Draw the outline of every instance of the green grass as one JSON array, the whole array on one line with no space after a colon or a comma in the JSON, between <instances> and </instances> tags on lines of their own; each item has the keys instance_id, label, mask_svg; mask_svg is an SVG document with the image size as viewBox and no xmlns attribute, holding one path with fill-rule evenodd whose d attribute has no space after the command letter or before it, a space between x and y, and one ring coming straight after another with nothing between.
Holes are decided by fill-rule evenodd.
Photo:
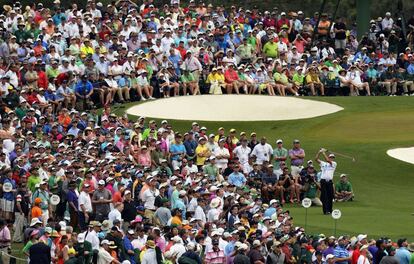
<instances>
[{"instance_id":1,"label":"green grass","mask_svg":"<svg viewBox=\"0 0 414 264\"><path fill-rule=\"evenodd\" d=\"M356 194L356 201L345 203L336 203L333 207L342 210L342 217L337 223L337 234L342 233L352 235L360 233L367 233L372 237L379 237L385 235L393 238L404 237L414 239L413 225L414 219L410 212L414 212L411 189L413 185L413 165L396 160L386 155L386 150L397 147L414 145L414 99L409 97L326 97L312 99L329 102L344 107L343 111L317 118L289 121L251 122L199 122L202 126L206 126L209 132L216 132L219 127L223 126L228 130L233 127L238 131L257 132L258 136L266 136L274 147L276 139L281 138L285 141L285 147L289 148L293 139L301 139L302 145L306 152L306 159L313 159L316 151L323 147L354 156L358 159L354 163L350 160L338 157L338 172L349 174ZM308 211L307 229L309 233L316 233L333 234L334 222L331 217L322 215L321 209L312 207ZM305 218L305 209L298 206L288 207L294 218L295 224L303 226ZM192 121L175 121L171 120L174 131L184 132L190 129ZM118 109L117 114L123 114L125 110L133 104L125 105L125 109Z\"/></svg>"}]
</instances>

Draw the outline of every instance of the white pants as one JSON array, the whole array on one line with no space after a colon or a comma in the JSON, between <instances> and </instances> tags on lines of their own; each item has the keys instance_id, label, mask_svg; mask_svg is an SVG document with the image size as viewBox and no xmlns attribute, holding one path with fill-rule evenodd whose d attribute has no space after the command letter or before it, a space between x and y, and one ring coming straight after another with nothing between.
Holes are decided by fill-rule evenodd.
<instances>
[{"instance_id":1,"label":"white pants","mask_svg":"<svg viewBox=\"0 0 414 264\"><path fill-rule=\"evenodd\" d=\"M43 226L46 226L48 222L49 216L49 211L47 210L42 210L42 218Z\"/></svg>"}]
</instances>

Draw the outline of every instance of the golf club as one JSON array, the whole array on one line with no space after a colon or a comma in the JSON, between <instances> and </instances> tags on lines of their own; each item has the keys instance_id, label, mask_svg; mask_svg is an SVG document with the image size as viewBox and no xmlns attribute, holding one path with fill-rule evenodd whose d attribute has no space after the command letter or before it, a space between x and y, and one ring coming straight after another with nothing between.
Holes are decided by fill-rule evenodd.
<instances>
[{"instance_id":1,"label":"golf club","mask_svg":"<svg viewBox=\"0 0 414 264\"><path fill-rule=\"evenodd\" d=\"M329 150L325 150L331 153L337 155L335 156L339 156L353 160L352 161L352 162L356 162L356 161L355 157L354 157L344 154L337 152L336 152Z\"/></svg>"}]
</instances>

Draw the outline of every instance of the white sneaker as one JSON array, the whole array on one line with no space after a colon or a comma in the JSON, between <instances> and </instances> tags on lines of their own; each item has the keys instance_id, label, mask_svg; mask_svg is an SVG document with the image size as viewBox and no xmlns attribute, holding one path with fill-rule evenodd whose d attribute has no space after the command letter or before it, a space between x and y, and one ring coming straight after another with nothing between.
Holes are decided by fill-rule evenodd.
<instances>
[{"instance_id":1,"label":"white sneaker","mask_svg":"<svg viewBox=\"0 0 414 264\"><path fill-rule=\"evenodd\" d=\"M152 100L156 99L155 98L151 96L147 99Z\"/></svg>"},{"instance_id":2,"label":"white sneaker","mask_svg":"<svg viewBox=\"0 0 414 264\"><path fill-rule=\"evenodd\" d=\"M141 97L141 101L146 101L147 99L145 97Z\"/></svg>"}]
</instances>

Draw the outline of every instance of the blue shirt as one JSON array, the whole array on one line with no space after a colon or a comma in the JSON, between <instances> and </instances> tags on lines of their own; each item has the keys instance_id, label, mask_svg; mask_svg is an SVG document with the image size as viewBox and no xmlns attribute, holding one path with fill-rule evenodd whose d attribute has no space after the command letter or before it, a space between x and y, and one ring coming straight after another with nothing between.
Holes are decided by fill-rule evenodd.
<instances>
[{"instance_id":1,"label":"blue shirt","mask_svg":"<svg viewBox=\"0 0 414 264\"><path fill-rule=\"evenodd\" d=\"M407 68L407 73L411 75L414 75L414 65L412 62Z\"/></svg>"},{"instance_id":2,"label":"blue shirt","mask_svg":"<svg viewBox=\"0 0 414 264\"><path fill-rule=\"evenodd\" d=\"M76 194L73 190L69 190L67 194L67 198L66 196L68 202L73 202L73 203L77 209L78 207L78 198Z\"/></svg>"},{"instance_id":3,"label":"blue shirt","mask_svg":"<svg viewBox=\"0 0 414 264\"><path fill-rule=\"evenodd\" d=\"M87 82L79 81L76 85L75 92L81 95L87 95L92 91L93 87L91 83L92 82L86 81Z\"/></svg>"},{"instance_id":4,"label":"blue shirt","mask_svg":"<svg viewBox=\"0 0 414 264\"><path fill-rule=\"evenodd\" d=\"M186 140L184 143L184 144L186 151L187 155L190 156L194 156L195 154L195 150L197 146L197 142L194 140Z\"/></svg>"},{"instance_id":5,"label":"blue shirt","mask_svg":"<svg viewBox=\"0 0 414 264\"><path fill-rule=\"evenodd\" d=\"M277 212L277 211L275 207L269 207L269 208L265 210L264 215L264 217L273 217L271 216Z\"/></svg>"},{"instance_id":6,"label":"blue shirt","mask_svg":"<svg viewBox=\"0 0 414 264\"><path fill-rule=\"evenodd\" d=\"M186 153L186 149L183 144L172 144L170 147L170 151L172 154L172 160L178 160L180 156L178 154L174 154L180 152Z\"/></svg>"},{"instance_id":7,"label":"blue shirt","mask_svg":"<svg viewBox=\"0 0 414 264\"><path fill-rule=\"evenodd\" d=\"M411 255L409 251L408 251L406 247L402 247L396 250L396 252L395 257L398 258L400 264L408 264L410 263Z\"/></svg>"},{"instance_id":8,"label":"blue shirt","mask_svg":"<svg viewBox=\"0 0 414 264\"><path fill-rule=\"evenodd\" d=\"M129 249L130 250L134 251L134 249L131 242L126 235L123 240L123 243L125 250L126 253ZM130 264L134 264L136 263L135 261L135 257L134 255L126 254L128 256L127 259L132 263Z\"/></svg>"},{"instance_id":9,"label":"blue shirt","mask_svg":"<svg viewBox=\"0 0 414 264\"><path fill-rule=\"evenodd\" d=\"M173 209L177 208L181 210L182 212L182 218L185 219L186 213L186 207L182 199L181 200L180 198L175 201Z\"/></svg>"},{"instance_id":10,"label":"blue shirt","mask_svg":"<svg viewBox=\"0 0 414 264\"><path fill-rule=\"evenodd\" d=\"M334 256L337 258L345 258L349 257L349 252L344 248L340 246L337 246L334 250ZM335 263L342 264L346 264L349 262L347 261L338 261Z\"/></svg>"},{"instance_id":11,"label":"blue shirt","mask_svg":"<svg viewBox=\"0 0 414 264\"><path fill-rule=\"evenodd\" d=\"M225 256L230 256L233 251L234 251L235 243L236 242L232 241L230 242L225 246L224 251Z\"/></svg>"},{"instance_id":12,"label":"blue shirt","mask_svg":"<svg viewBox=\"0 0 414 264\"><path fill-rule=\"evenodd\" d=\"M244 175L242 173L238 172L234 172L229 175L229 179L228 180L229 184L234 185L237 187L239 187L243 186L246 181L246 179Z\"/></svg>"}]
</instances>

